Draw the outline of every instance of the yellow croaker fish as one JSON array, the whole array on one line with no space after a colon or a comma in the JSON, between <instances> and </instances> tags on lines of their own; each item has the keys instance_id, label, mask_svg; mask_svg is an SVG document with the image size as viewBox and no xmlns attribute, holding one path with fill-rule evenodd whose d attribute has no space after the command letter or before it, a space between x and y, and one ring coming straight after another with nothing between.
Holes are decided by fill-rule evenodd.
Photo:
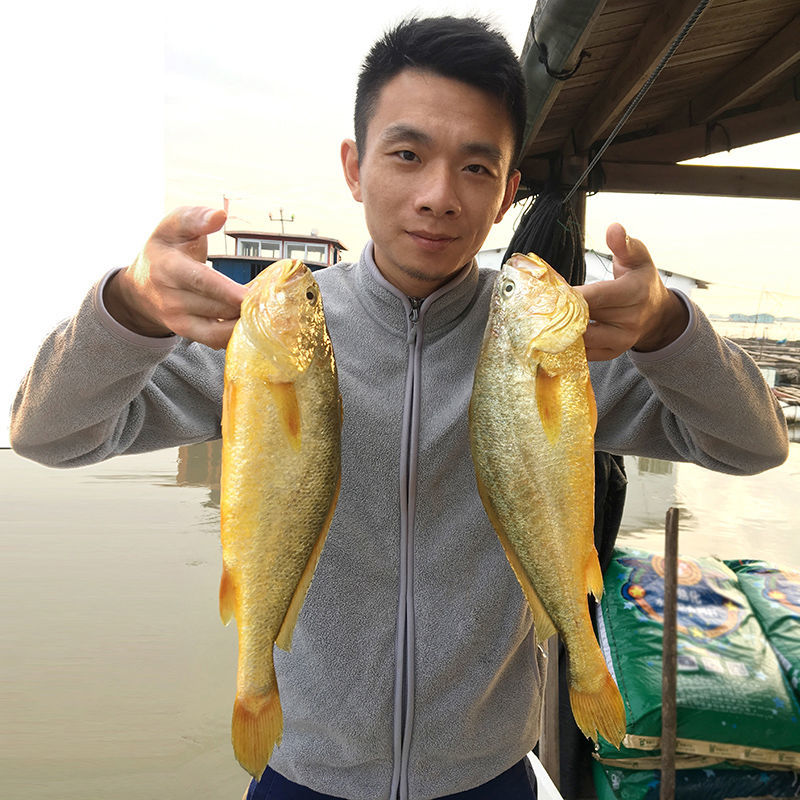
<instances>
[{"instance_id":1,"label":"yellow croaker fish","mask_svg":"<svg viewBox=\"0 0 800 800\"><path fill-rule=\"evenodd\" d=\"M226 625L235 615L238 632L237 690L232 719L232 744L239 763L258 780L282 736L283 721L273 660L273 643L289 652L293 630L313 576L333 514L340 485L341 404L334 355L326 326L319 289L310 271L298 260L280 260L263 271L251 284L227 348L222 423L221 529L223 568L220 590L220 614Z\"/></svg>"},{"instance_id":2,"label":"yellow croaker fish","mask_svg":"<svg viewBox=\"0 0 800 800\"><path fill-rule=\"evenodd\" d=\"M610 675L594 634L588 610L587 593L599 599L604 585L593 538L595 404L582 336L588 323L588 307L584 299L538 256L514 254L502 269L495 286L470 402L471 447L481 499L531 608L537 637L542 642L558 630L567 650L569 694L575 721L586 736L596 740L598 733L618 747L625 733L625 709L618 689Z\"/></svg>"}]
</instances>

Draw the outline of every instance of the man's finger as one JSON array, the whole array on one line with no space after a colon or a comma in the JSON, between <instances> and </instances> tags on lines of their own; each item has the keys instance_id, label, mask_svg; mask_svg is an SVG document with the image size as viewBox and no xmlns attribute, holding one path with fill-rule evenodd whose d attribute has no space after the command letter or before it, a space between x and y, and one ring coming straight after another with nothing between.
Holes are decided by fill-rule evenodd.
<instances>
[{"instance_id":1,"label":"man's finger","mask_svg":"<svg viewBox=\"0 0 800 800\"><path fill-rule=\"evenodd\" d=\"M169 261L169 269L167 281L172 288L204 296L226 306L239 308L247 291L247 287L240 284L211 267L207 265L196 261L189 256L178 253L173 253Z\"/></svg>"},{"instance_id":2,"label":"man's finger","mask_svg":"<svg viewBox=\"0 0 800 800\"><path fill-rule=\"evenodd\" d=\"M170 246L184 245L218 230L222 227L226 219L226 214L224 210L205 207L195 207L187 206L176 209L161 221L153 233L153 237Z\"/></svg>"},{"instance_id":3,"label":"man's finger","mask_svg":"<svg viewBox=\"0 0 800 800\"><path fill-rule=\"evenodd\" d=\"M593 323L588 326L584 336L584 341L588 360L608 360L614 358L629 349L632 343L630 333L613 325L601 323Z\"/></svg>"},{"instance_id":4,"label":"man's finger","mask_svg":"<svg viewBox=\"0 0 800 800\"><path fill-rule=\"evenodd\" d=\"M179 291L174 293L171 298L171 308L176 315L182 316L187 315L211 319L236 320L240 315L240 304L223 303L216 300L191 292ZM165 314L170 314L170 307L165 307Z\"/></svg>"},{"instance_id":5,"label":"man's finger","mask_svg":"<svg viewBox=\"0 0 800 800\"><path fill-rule=\"evenodd\" d=\"M185 338L208 346L214 349L222 349L226 347L237 320L222 320L193 316L186 316L178 321L173 328L175 333Z\"/></svg>"},{"instance_id":6,"label":"man's finger","mask_svg":"<svg viewBox=\"0 0 800 800\"><path fill-rule=\"evenodd\" d=\"M575 287L583 296L589 306L590 318L595 319L595 312L611 309L628 308L636 304L636 297L632 295L627 283L615 280L602 281Z\"/></svg>"}]
</instances>

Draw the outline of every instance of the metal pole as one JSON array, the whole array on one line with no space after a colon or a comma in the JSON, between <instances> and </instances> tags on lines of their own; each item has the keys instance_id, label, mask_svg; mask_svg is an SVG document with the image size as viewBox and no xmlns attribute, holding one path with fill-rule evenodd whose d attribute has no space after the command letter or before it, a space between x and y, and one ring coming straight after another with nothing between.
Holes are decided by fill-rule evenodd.
<instances>
[{"instance_id":1,"label":"metal pole","mask_svg":"<svg viewBox=\"0 0 800 800\"><path fill-rule=\"evenodd\" d=\"M677 602L678 532L679 512L677 508L671 507L666 514L664 577L663 648L662 659L662 712L660 800L675 800L675 753L677 732L676 683L677 675Z\"/></svg>"}]
</instances>

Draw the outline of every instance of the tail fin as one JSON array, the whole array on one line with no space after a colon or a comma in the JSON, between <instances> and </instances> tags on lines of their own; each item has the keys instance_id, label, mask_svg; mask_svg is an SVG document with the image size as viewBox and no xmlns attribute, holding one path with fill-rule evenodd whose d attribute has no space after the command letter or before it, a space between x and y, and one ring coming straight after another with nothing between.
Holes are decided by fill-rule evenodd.
<instances>
[{"instance_id":1,"label":"tail fin","mask_svg":"<svg viewBox=\"0 0 800 800\"><path fill-rule=\"evenodd\" d=\"M237 696L234 704L232 724L232 740L235 756L243 768L257 780L259 780L272 754L274 746L281 741L283 729L283 718L277 688L273 688L265 695Z\"/></svg>"},{"instance_id":2,"label":"tail fin","mask_svg":"<svg viewBox=\"0 0 800 800\"><path fill-rule=\"evenodd\" d=\"M584 735L597 741L598 733L618 749L626 732L626 717L624 704L618 688L610 674L606 672L605 679L597 692L583 692L569 686L570 702L575 720Z\"/></svg>"}]
</instances>

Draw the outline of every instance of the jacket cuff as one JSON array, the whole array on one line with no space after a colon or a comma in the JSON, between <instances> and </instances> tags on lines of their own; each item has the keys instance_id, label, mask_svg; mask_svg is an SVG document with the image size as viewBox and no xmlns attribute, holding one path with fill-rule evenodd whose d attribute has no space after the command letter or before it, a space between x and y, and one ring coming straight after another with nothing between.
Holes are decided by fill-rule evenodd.
<instances>
[{"instance_id":1,"label":"jacket cuff","mask_svg":"<svg viewBox=\"0 0 800 800\"><path fill-rule=\"evenodd\" d=\"M689 315L689 321L683 333L676 339L665 347L654 351L640 352L629 349L628 354L634 364L647 364L665 360L680 355L690 346L696 334L698 326L698 314L699 310L691 300L680 290L670 289L670 291L680 299L686 307Z\"/></svg>"},{"instance_id":2,"label":"jacket cuff","mask_svg":"<svg viewBox=\"0 0 800 800\"><path fill-rule=\"evenodd\" d=\"M116 338L128 344L158 352L169 353L177 342L179 337L175 334L165 337L151 337L139 334L127 328L120 323L108 312L103 300L104 289L109 280L121 270L121 268L110 269L96 286L93 295L93 307L103 328Z\"/></svg>"}]
</instances>

